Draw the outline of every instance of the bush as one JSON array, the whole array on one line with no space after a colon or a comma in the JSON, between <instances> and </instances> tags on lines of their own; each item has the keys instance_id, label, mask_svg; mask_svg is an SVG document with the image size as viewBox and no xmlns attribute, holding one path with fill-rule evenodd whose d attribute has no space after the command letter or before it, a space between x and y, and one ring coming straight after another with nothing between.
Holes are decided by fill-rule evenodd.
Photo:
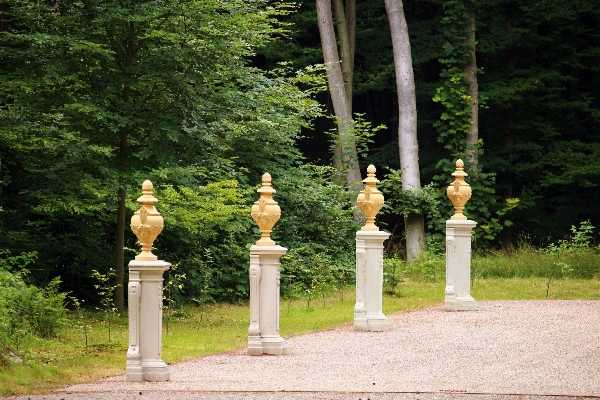
<instances>
[{"instance_id":1,"label":"bush","mask_svg":"<svg viewBox=\"0 0 600 400\"><path fill-rule=\"evenodd\" d=\"M261 236L257 225L251 220L250 205L258 199L257 187L244 189L237 180L228 180L194 188L180 187L157 188L158 207L165 220L165 229L155 243L161 258L177 264L177 270L166 272L169 304L194 303L202 305L217 301L236 302L249 296L249 248ZM296 277L292 283L313 293L321 293L344 282L352 283L348 276L347 259L353 265L355 232L359 228L352 215L351 203L344 188L332 182L333 168L308 165L273 171L273 186L277 191L274 197L281 209L281 218L273 229L272 237L279 244L289 249L288 255L282 259L282 269L294 270L286 278ZM334 279L323 278L330 275L338 277Z\"/></svg>"},{"instance_id":2,"label":"bush","mask_svg":"<svg viewBox=\"0 0 600 400\"><path fill-rule=\"evenodd\" d=\"M316 244L309 244L291 249L281 259L281 296L288 299L296 299L301 298L305 300L309 309L313 300L318 297L322 297L335 290L341 290L355 281L354 259L348 256L344 257L333 255L323 246Z\"/></svg>"},{"instance_id":3,"label":"bush","mask_svg":"<svg viewBox=\"0 0 600 400\"><path fill-rule=\"evenodd\" d=\"M66 294L59 292L60 279L56 278L45 288L39 288L25 283L19 273L12 273L0 267L0 307L0 347L3 351L7 348L14 348L18 351L19 342L25 337L31 335L43 338L54 337L66 319L66 311L64 305Z\"/></svg>"}]
</instances>

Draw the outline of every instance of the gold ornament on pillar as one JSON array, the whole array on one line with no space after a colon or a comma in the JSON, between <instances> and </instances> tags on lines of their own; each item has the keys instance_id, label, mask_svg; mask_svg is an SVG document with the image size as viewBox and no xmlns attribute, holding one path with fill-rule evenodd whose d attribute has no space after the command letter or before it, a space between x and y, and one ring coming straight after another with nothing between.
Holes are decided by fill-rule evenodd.
<instances>
[{"instance_id":1,"label":"gold ornament on pillar","mask_svg":"<svg viewBox=\"0 0 600 400\"><path fill-rule=\"evenodd\" d=\"M376 169L374 165L369 165L367 169L367 177L363 181L366 185L364 189L358 194L357 202L366 219L366 224L360 229L364 231L379 231L379 228L374 223L376 215L383 206L384 202L384 195L376 188L376 184L380 182L375 176Z\"/></svg>"},{"instance_id":2,"label":"gold ornament on pillar","mask_svg":"<svg viewBox=\"0 0 600 400\"><path fill-rule=\"evenodd\" d=\"M153 242L163 229L163 218L153 205L159 201L153 195L153 184L149 179L143 182L142 188L143 194L137 200L142 206L140 210L135 212L131 219L131 228L133 232L137 237L141 245L142 249L141 253L136 256L134 260L145 261L154 261L158 258L151 252Z\"/></svg>"},{"instance_id":3,"label":"gold ornament on pillar","mask_svg":"<svg viewBox=\"0 0 600 400\"><path fill-rule=\"evenodd\" d=\"M261 194L260 199L253 204L251 211L251 215L253 219L257 224L261 232L261 237L256 243L256 245L263 246L274 246L275 242L270 238L270 234L275 224L279 219L281 214L280 208L277 203L273 200L272 195L277 191L271 187L271 176L269 173L265 173L262 177L263 186L256 191Z\"/></svg>"},{"instance_id":4,"label":"gold ornament on pillar","mask_svg":"<svg viewBox=\"0 0 600 400\"><path fill-rule=\"evenodd\" d=\"M455 209L455 214L449 219L454 220L467 220L467 217L463 213L464 206L471 197L472 190L469 184L463 179L469 175L463 171L464 163L460 158L456 162L456 171L451 175L455 177L454 182L450 184L447 190L447 194Z\"/></svg>"}]
</instances>

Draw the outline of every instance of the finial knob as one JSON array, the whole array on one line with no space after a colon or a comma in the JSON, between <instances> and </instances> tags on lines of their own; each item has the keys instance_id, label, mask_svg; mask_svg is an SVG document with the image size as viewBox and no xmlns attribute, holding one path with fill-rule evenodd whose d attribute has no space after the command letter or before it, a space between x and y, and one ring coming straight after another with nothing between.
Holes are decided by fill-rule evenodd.
<instances>
[{"instance_id":1,"label":"finial knob","mask_svg":"<svg viewBox=\"0 0 600 400\"><path fill-rule=\"evenodd\" d=\"M262 179L263 185L267 185L267 183L269 187L272 181L272 178L270 174L269 173L265 173L264 175L263 173Z\"/></svg>"},{"instance_id":2,"label":"finial knob","mask_svg":"<svg viewBox=\"0 0 600 400\"><path fill-rule=\"evenodd\" d=\"M131 221L131 229L138 239L141 245L142 249L141 253L136 256L134 260L147 261L154 261L158 259L151 251L153 243L162 230L164 225L163 218L153 204L159 201L153 196L153 183L149 180L145 180L142 185L142 189L143 195L136 200L143 206L133 214Z\"/></svg>"},{"instance_id":3,"label":"finial knob","mask_svg":"<svg viewBox=\"0 0 600 400\"><path fill-rule=\"evenodd\" d=\"M258 201L255 202L251 210L251 215L253 219L257 224L261 232L261 237L256 243L256 245L263 246L274 246L276 243L270 238L270 234L275 224L279 219L281 214L280 208L272 197L276 190L271 187L271 183L272 179L270 173L265 173L262 177L263 186L256 191L261 195Z\"/></svg>"},{"instance_id":4,"label":"finial knob","mask_svg":"<svg viewBox=\"0 0 600 400\"><path fill-rule=\"evenodd\" d=\"M376 168L372 164L367 167L367 177L362 182L366 184L364 189L359 194L357 198L357 203L365 216L366 220L365 225L360 229L364 231L379 231L379 228L374 223L376 215L383 206L384 202L384 195L376 188L376 184L380 182L375 176Z\"/></svg>"},{"instance_id":5,"label":"finial knob","mask_svg":"<svg viewBox=\"0 0 600 400\"><path fill-rule=\"evenodd\" d=\"M455 209L455 214L449 219L454 220L467 220L466 216L463 213L464 206L471 197L472 190L469 184L463 179L469 175L463 171L464 163L460 158L456 162L456 171L451 175L455 177L455 179L449 186L447 189L447 194Z\"/></svg>"}]
</instances>

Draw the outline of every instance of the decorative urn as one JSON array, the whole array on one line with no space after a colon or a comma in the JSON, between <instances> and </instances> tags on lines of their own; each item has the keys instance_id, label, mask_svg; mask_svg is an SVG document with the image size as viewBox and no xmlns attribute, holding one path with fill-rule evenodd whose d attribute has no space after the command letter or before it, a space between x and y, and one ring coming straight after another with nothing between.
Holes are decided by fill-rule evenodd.
<instances>
[{"instance_id":1,"label":"decorative urn","mask_svg":"<svg viewBox=\"0 0 600 400\"><path fill-rule=\"evenodd\" d=\"M366 184L364 189L359 194L357 198L357 202L366 219L366 224L360 229L364 231L379 231L379 228L374 223L376 215L383 206L384 202L384 195L376 188L376 184L380 182L375 176L376 169L374 165L369 165L367 169L367 177L362 182Z\"/></svg>"},{"instance_id":2,"label":"decorative urn","mask_svg":"<svg viewBox=\"0 0 600 400\"><path fill-rule=\"evenodd\" d=\"M257 224L261 233L261 237L256 243L256 245L263 246L274 246L275 242L270 238L270 234L275 224L279 219L281 214L280 208L272 197L276 190L271 187L271 176L269 173L265 173L262 177L262 187L256 191L261 195L258 201L255 202L251 210L251 215L253 219Z\"/></svg>"},{"instance_id":3,"label":"decorative urn","mask_svg":"<svg viewBox=\"0 0 600 400\"><path fill-rule=\"evenodd\" d=\"M471 197L472 190L469 184L464 179L468 174L464 172L464 163L460 158L456 162L456 171L451 175L455 177L455 179L449 186L447 189L447 194L455 209L455 214L449 219L454 220L467 220L467 217L463 213L464 206Z\"/></svg>"},{"instance_id":4,"label":"decorative urn","mask_svg":"<svg viewBox=\"0 0 600 400\"><path fill-rule=\"evenodd\" d=\"M153 184L149 179L143 182L142 188L143 194L137 200L142 206L139 210L135 212L131 219L131 228L133 232L137 237L141 245L142 249L141 253L136 256L134 260L145 261L154 261L158 259L151 251L153 243L162 230L164 225L163 218L153 204L159 201L153 195Z\"/></svg>"}]
</instances>

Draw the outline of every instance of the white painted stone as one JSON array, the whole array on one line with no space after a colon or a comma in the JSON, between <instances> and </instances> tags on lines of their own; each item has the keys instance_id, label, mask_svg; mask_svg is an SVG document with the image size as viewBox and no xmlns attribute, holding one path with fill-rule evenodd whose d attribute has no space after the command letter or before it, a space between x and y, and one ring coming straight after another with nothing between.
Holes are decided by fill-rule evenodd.
<instances>
[{"instance_id":1,"label":"white painted stone","mask_svg":"<svg viewBox=\"0 0 600 400\"><path fill-rule=\"evenodd\" d=\"M389 329L388 319L382 312L383 274L383 242L391 235L382 231L361 231L356 232L356 302L354 310L354 329L357 331L385 331Z\"/></svg>"},{"instance_id":2,"label":"white painted stone","mask_svg":"<svg viewBox=\"0 0 600 400\"><path fill-rule=\"evenodd\" d=\"M287 354L287 348L285 340L279 334L280 285L280 257L286 253L287 249L278 245L269 246L259 245L252 245L250 251L250 325L248 333L248 355L260 355L264 354L279 355Z\"/></svg>"},{"instance_id":3,"label":"white painted stone","mask_svg":"<svg viewBox=\"0 0 600 400\"><path fill-rule=\"evenodd\" d=\"M470 293L471 248L471 231L478 223L468 220L446 220L446 283L444 305L444 309L450 311L469 311L476 310L477 306L475 300Z\"/></svg>"},{"instance_id":4,"label":"white painted stone","mask_svg":"<svg viewBox=\"0 0 600 400\"><path fill-rule=\"evenodd\" d=\"M129 311L129 346L127 354L126 371L126 381L168 381L170 377L167 364L161 359L162 345L162 326L163 274L172 264L161 260L153 261L138 261L134 260L129 263L128 305Z\"/></svg>"}]
</instances>

